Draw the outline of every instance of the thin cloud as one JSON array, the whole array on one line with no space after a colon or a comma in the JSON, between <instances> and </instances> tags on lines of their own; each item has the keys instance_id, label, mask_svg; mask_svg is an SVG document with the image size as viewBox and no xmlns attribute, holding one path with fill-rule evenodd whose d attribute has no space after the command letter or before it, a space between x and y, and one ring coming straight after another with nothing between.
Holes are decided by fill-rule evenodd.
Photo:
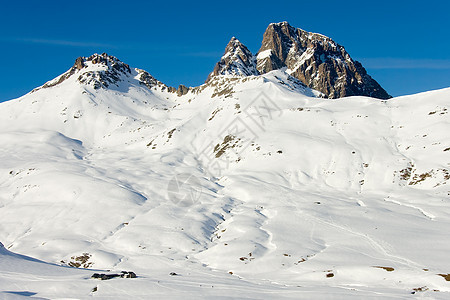
<instances>
[{"instance_id":1,"label":"thin cloud","mask_svg":"<svg viewBox=\"0 0 450 300\"><path fill-rule=\"evenodd\" d=\"M63 40L52 39L30 38L18 38L14 39L11 39L10 41L26 43L35 44L40 44L60 46L68 46L73 47L90 48L94 47L109 48L118 48L118 47L114 45L94 42L83 41Z\"/></svg>"},{"instance_id":2,"label":"thin cloud","mask_svg":"<svg viewBox=\"0 0 450 300\"><path fill-rule=\"evenodd\" d=\"M371 69L442 69L450 69L450 59L414 59L392 58L362 58L358 59L366 68Z\"/></svg>"},{"instance_id":3,"label":"thin cloud","mask_svg":"<svg viewBox=\"0 0 450 300\"><path fill-rule=\"evenodd\" d=\"M181 46L169 44L158 44L136 43L126 43L114 44L102 43L87 41L82 41L58 39L32 38L0 38L0 41L7 42L48 45L57 46L77 47L82 48L101 48L118 49L140 51L138 52L147 51L153 53L153 54L168 55L199 56L203 56L204 57L222 55L222 53L218 54L218 52L192 52L192 47Z\"/></svg>"}]
</instances>

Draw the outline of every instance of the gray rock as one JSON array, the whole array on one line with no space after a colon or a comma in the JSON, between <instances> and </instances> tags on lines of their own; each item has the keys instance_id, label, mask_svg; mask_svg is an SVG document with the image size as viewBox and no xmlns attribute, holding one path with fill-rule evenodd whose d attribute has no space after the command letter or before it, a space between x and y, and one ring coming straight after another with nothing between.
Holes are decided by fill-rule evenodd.
<instances>
[{"instance_id":1,"label":"gray rock","mask_svg":"<svg viewBox=\"0 0 450 300\"><path fill-rule=\"evenodd\" d=\"M383 99L392 98L376 81L369 76L363 66L358 62L353 60L343 47L327 37L320 34L308 32L291 26L286 22L280 23L273 23L268 26L264 34L262 44L257 57L257 69L262 74L285 67L290 75L298 79L308 86L323 93L329 98L337 98L349 96L368 96Z\"/></svg>"},{"instance_id":2,"label":"gray rock","mask_svg":"<svg viewBox=\"0 0 450 300\"><path fill-rule=\"evenodd\" d=\"M94 273L91 277L91 278L101 280L108 280L119 277L122 278L137 278L136 274L134 272L128 271L123 271L119 274L104 274Z\"/></svg>"},{"instance_id":3,"label":"gray rock","mask_svg":"<svg viewBox=\"0 0 450 300\"><path fill-rule=\"evenodd\" d=\"M214 76L223 75L245 76L265 74L273 70L285 69L288 74L297 79L306 86L321 92L328 98L337 98L349 96L368 96L381 99L388 99L392 97L373 79L369 76L363 66L357 61L353 60L343 47L327 37L320 34L308 32L291 26L287 22L273 23L268 26L263 36L262 46L255 57L243 44L233 37L228 44L222 57L206 80L208 83Z\"/></svg>"},{"instance_id":4,"label":"gray rock","mask_svg":"<svg viewBox=\"0 0 450 300\"><path fill-rule=\"evenodd\" d=\"M256 68L256 59L246 46L239 41L234 36L227 45L224 54L219 62L215 66L213 71L208 77L206 81L207 82L213 77L219 75L233 75L244 76L257 75L259 74Z\"/></svg>"},{"instance_id":5,"label":"gray rock","mask_svg":"<svg viewBox=\"0 0 450 300\"><path fill-rule=\"evenodd\" d=\"M180 96L187 94L189 92L189 88L181 84L181 86L180 84L177 90L177 95Z\"/></svg>"}]
</instances>

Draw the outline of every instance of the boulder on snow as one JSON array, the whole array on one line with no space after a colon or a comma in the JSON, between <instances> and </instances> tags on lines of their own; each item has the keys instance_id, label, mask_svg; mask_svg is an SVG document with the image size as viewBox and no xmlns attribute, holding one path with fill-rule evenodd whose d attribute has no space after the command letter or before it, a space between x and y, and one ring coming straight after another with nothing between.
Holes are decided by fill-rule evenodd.
<instances>
[{"instance_id":1,"label":"boulder on snow","mask_svg":"<svg viewBox=\"0 0 450 300\"><path fill-rule=\"evenodd\" d=\"M137 277L135 273L130 271L121 271L121 273L119 274L103 274L95 273L90 277L94 279L105 280L109 280L117 277L124 278L135 278Z\"/></svg>"}]
</instances>

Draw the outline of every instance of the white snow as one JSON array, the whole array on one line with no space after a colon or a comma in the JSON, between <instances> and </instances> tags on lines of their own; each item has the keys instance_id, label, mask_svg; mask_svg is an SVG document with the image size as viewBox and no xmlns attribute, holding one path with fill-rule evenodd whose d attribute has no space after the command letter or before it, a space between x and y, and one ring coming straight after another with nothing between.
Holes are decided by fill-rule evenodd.
<instances>
[{"instance_id":1,"label":"white snow","mask_svg":"<svg viewBox=\"0 0 450 300\"><path fill-rule=\"evenodd\" d=\"M217 82L226 82L231 91L212 97L220 86L211 84L181 97L159 89L150 90L136 82L135 71L121 83L110 90L97 89L77 83L75 75L53 88L46 88L0 105L0 240L6 248L0 247L0 298L13 299L28 296L47 298L181 298L324 299L409 298L412 292L432 299L449 299L450 285L440 274L450 274L450 262L448 258L450 214L448 179L450 147L448 103L450 88L383 101L365 97L354 97L332 100L314 98L315 92L290 82L286 74L280 71L246 78L218 77ZM187 181L179 195L181 199L192 188L199 193L189 202L178 200L176 191L168 190L169 184L179 174L191 174L195 180ZM88 278L94 273L135 271L139 278L101 281ZM67 268L67 264L85 253L89 254L89 269Z\"/></svg>"},{"instance_id":2,"label":"white snow","mask_svg":"<svg viewBox=\"0 0 450 300\"><path fill-rule=\"evenodd\" d=\"M301 54L301 55L296 57L295 60L296 62L292 69L288 69L286 72L289 74L295 73L301 65L302 65L306 62L312 57L314 56L314 49L312 48L308 48L308 49ZM294 52L292 52L292 55L298 55ZM312 66L310 64L310 66L308 68Z\"/></svg>"},{"instance_id":3,"label":"white snow","mask_svg":"<svg viewBox=\"0 0 450 300\"><path fill-rule=\"evenodd\" d=\"M232 38L231 42L233 42L233 49L226 52L219 63L222 64L220 72L219 70L220 75L245 76L255 75L259 74L256 68L256 59L253 54L249 51L236 39ZM249 61L243 61L247 59Z\"/></svg>"},{"instance_id":4,"label":"white snow","mask_svg":"<svg viewBox=\"0 0 450 300\"><path fill-rule=\"evenodd\" d=\"M265 50L259 53L258 52L257 59L260 60L270 57L272 53L272 50L270 49L266 50Z\"/></svg>"}]
</instances>

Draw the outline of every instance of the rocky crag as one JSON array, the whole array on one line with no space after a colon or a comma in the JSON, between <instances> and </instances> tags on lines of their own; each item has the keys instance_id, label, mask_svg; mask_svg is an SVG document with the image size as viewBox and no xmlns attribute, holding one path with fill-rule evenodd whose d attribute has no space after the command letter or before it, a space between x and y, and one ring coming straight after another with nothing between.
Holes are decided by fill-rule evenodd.
<instances>
[{"instance_id":1,"label":"rocky crag","mask_svg":"<svg viewBox=\"0 0 450 300\"><path fill-rule=\"evenodd\" d=\"M212 72L208 77L207 82L214 76L223 75L246 76L264 74L274 70L282 70L299 80L307 86L322 93L328 98L338 98L350 96L367 96L382 99L392 98L367 72L359 62L352 59L343 46L340 45L329 38L320 34L308 32L291 26L286 22L269 24L264 34L261 47L257 54L253 55L240 41L233 37L225 49L225 53Z\"/></svg>"}]
</instances>

